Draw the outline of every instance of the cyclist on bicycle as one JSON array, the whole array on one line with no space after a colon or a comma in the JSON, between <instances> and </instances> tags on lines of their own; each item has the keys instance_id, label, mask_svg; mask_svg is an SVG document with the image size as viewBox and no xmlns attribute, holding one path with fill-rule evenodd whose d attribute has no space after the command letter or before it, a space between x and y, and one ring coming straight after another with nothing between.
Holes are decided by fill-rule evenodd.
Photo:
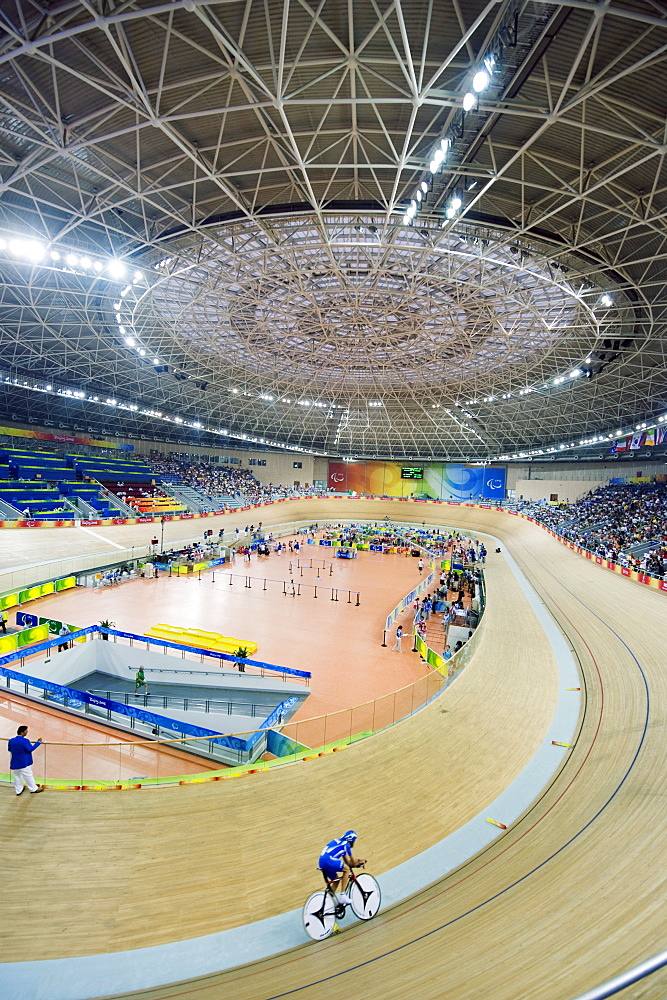
<instances>
[{"instance_id":1,"label":"cyclist on bicycle","mask_svg":"<svg viewBox=\"0 0 667 1000\"><path fill-rule=\"evenodd\" d=\"M318 865L330 885L331 891L338 894L339 886L342 890L338 895L339 902L346 904L352 904L346 890L349 879L349 873L352 868L361 867L365 864L365 859L355 859L352 853L352 848L357 838L355 830L348 830L340 838L332 840L323 848L319 858Z\"/></svg>"}]
</instances>

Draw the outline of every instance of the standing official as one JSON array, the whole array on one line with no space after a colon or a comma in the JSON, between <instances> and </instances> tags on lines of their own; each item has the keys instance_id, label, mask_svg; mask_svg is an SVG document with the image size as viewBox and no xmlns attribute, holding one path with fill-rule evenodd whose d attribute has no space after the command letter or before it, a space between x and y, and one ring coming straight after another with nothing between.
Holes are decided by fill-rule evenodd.
<instances>
[{"instance_id":1,"label":"standing official","mask_svg":"<svg viewBox=\"0 0 667 1000\"><path fill-rule=\"evenodd\" d=\"M23 793L24 783L31 794L39 793L45 790L43 786L38 787L32 774L32 752L39 747L42 741L40 737L33 745L27 738L28 727L24 725L18 727L16 736L8 741L8 749L11 755L10 768L12 774L15 791L17 796Z\"/></svg>"}]
</instances>

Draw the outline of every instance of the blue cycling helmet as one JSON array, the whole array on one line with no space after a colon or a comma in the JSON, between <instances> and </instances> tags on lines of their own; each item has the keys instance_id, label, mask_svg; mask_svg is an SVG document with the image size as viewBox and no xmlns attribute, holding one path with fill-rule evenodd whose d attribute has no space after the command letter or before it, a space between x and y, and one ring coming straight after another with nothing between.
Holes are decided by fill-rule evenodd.
<instances>
[{"instance_id":1,"label":"blue cycling helmet","mask_svg":"<svg viewBox=\"0 0 667 1000\"><path fill-rule=\"evenodd\" d=\"M357 838L357 833L353 830L348 830L342 835L341 839L350 843L354 843Z\"/></svg>"}]
</instances>

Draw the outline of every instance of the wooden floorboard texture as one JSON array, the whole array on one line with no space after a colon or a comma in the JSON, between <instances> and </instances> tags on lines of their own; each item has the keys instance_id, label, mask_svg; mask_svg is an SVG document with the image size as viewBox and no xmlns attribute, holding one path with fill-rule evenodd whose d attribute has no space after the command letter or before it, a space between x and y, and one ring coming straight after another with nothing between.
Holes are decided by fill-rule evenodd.
<instances>
[{"instance_id":1,"label":"wooden floorboard texture","mask_svg":"<svg viewBox=\"0 0 667 1000\"><path fill-rule=\"evenodd\" d=\"M412 899L333 939L216 976L132 995L146 997L245 1000L291 995L321 1000L349 995L367 998L422 997L566 1000L659 951L665 944L665 795L667 783L665 727L665 597L592 565L525 520L488 510L384 502L327 500L281 504L277 518L381 517L449 524L494 534L521 567L565 633L582 668L585 706L579 737L550 786L516 824L477 857ZM504 560L492 550L488 566L488 604L478 654L454 685L423 711L378 736L334 756L229 783L100 796L39 796L20 814L8 793L0 801L0 844L17 875L6 882L0 928L3 961L114 951L192 937L296 907L315 883L314 862L322 841L350 825L360 829L371 870L380 873L421 851L474 816L518 775L546 734L559 692L551 648ZM276 844L285 845L289 878L267 885L266 870ZM667 979L660 973L622 996L665 1000Z\"/></svg>"}]
</instances>

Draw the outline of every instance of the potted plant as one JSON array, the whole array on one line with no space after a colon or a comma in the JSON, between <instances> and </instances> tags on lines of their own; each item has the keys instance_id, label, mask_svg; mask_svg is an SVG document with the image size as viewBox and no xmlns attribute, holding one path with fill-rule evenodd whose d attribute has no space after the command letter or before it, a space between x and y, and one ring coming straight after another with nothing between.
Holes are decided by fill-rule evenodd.
<instances>
[{"instance_id":1,"label":"potted plant","mask_svg":"<svg viewBox=\"0 0 667 1000\"><path fill-rule=\"evenodd\" d=\"M248 655L248 650L245 646L240 646L233 652L235 657L239 672L245 672L245 664L240 661L247 659Z\"/></svg>"},{"instance_id":2,"label":"potted plant","mask_svg":"<svg viewBox=\"0 0 667 1000\"><path fill-rule=\"evenodd\" d=\"M111 629L115 628L115 622L108 620L101 620L98 624L104 628ZM108 635L102 632L102 639L108 641Z\"/></svg>"}]
</instances>

